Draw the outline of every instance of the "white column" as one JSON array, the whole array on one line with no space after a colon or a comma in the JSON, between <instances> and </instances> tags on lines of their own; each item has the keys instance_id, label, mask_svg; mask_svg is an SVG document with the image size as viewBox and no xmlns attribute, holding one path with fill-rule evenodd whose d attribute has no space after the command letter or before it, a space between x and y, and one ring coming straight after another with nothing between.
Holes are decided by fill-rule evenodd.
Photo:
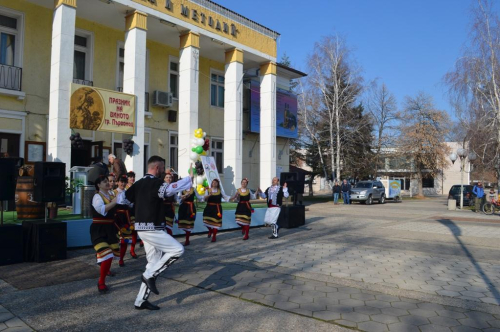
<instances>
[{"instance_id":1,"label":"white column","mask_svg":"<svg viewBox=\"0 0 500 332\"><path fill-rule=\"evenodd\" d=\"M237 49L226 51L225 81L224 108L224 172L223 186L226 194L232 193L239 187L243 177L242 170L242 115L243 105L242 101L243 95L243 52Z\"/></svg>"},{"instance_id":2,"label":"white column","mask_svg":"<svg viewBox=\"0 0 500 332\"><path fill-rule=\"evenodd\" d=\"M276 176L276 63L269 62L260 66L260 71L261 75L260 96L260 186L263 191L272 184L272 178Z\"/></svg>"},{"instance_id":3,"label":"white column","mask_svg":"<svg viewBox=\"0 0 500 332\"><path fill-rule=\"evenodd\" d=\"M126 16L126 27L124 65L124 73L123 92L136 95L136 131L132 138L134 142L134 148L131 156L127 155L124 161L128 171L134 171L139 178L145 173L144 166L144 139L145 107L145 90L146 68L146 49L147 27L147 15L141 12L136 11Z\"/></svg>"},{"instance_id":4,"label":"white column","mask_svg":"<svg viewBox=\"0 0 500 332\"><path fill-rule=\"evenodd\" d=\"M189 167L192 162L190 158L191 147L194 130L198 128L199 90L199 35L193 32L189 32L180 36L179 80L179 119L178 136L179 140L178 159L178 173L182 176L187 174Z\"/></svg>"},{"instance_id":5,"label":"white column","mask_svg":"<svg viewBox=\"0 0 500 332\"><path fill-rule=\"evenodd\" d=\"M74 46L75 30L76 8L76 0L59 0L56 4L53 16L52 33L51 60L50 85L49 107L48 149L48 161L64 162L66 166L67 175L71 165L71 142L69 138L71 131L69 127L70 95L70 89L73 77Z\"/></svg>"}]
</instances>

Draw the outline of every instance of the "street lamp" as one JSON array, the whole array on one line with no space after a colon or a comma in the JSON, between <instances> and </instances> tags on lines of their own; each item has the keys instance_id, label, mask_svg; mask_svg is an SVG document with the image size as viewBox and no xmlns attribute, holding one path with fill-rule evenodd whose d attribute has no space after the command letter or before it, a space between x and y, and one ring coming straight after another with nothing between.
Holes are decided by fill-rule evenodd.
<instances>
[{"instance_id":1,"label":"street lamp","mask_svg":"<svg viewBox=\"0 0 500 332\"><path fill-rule=\"evenodd\" d=\"M476 161L477 155L472 151L468 152L466 149L462 148L458 148L456 153L451 153L449 157L453 164L454 164L457 159L460 158L461 164L461 179L460 200L460 209L463 209L463 180L465 169L465 163L467 158L470 162ZM472 170L468 171L471 172ZM471 167L472 169L472 164Z\"/></svg>"}]
</instances>

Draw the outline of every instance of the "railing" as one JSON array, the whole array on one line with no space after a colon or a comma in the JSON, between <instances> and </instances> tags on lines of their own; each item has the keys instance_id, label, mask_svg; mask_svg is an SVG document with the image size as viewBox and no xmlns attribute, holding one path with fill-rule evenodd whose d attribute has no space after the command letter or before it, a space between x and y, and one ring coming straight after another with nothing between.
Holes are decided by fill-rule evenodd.
<instances>
[{"instance_id":1,"label":"railing","mask_svg":"<svg viewBox=\"0 0 500 332\"><path fill-rule=\"evenodd\" d=\"M210 0L190 0L193 2L225 17L243 25L262 34L270 37L276 40L280 34L279 33L268 28L241 15L222 6Z\"/></svg>"},{"instance_id":2,"label":"railing","mask_svg":"<svg viewBox=\"0 0 500 332\"><path fill-rule=\"evenodd\" d=\"M80 79L73 79L73 83L83 85L89 86L93 86L93 81Z\"/></svg>"},{"instance_id":3,"label":"railing","mask_svg":"<svg viewBox=\"0 0 500 332\"><path fill-rule=\"evenodd\" d=\"M12 90L21 91L22 75L22 68L8 65L0 64L0 88L5 89Z\"/></svg>"}]
</instances>

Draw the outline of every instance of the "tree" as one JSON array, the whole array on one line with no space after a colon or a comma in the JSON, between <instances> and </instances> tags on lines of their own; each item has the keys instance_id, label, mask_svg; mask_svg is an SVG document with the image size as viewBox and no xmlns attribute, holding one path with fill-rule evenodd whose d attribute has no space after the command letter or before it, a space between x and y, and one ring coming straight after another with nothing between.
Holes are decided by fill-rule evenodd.
<instances>
[{"instance_id":1,"label":"tree","mask_svg":"<svg viewBox=\"0 0 500 332\"><path fill-rule=\"evenodd\" d=\"M341 169L345 142L347 142L347 135L352 135L352 128L356 127L352 121L352 117L347 116L349 111L353 106L361 90L362 79L360 75L360 69L352 58L350 50L347 46L345 40L337 35L323 37L320 42L315 43L315 49L308 62L310 70L309 83L312 89L317 92L313 95L319 98L318 104L322 107L320 124L325 128L319 129L317 134L321 137L325 137L331 172L335 172L337 180L341 178Z\"/></svg>"},{"instance_id":2,"label":"tree","mask_svg":"<svg viewBox=\"0 0 500 332\"><path fill-rule=\"evenodd\" d=\"M399 129L400 134L398 140L399 144L398 148L399 152L412 162L412 168L418 181L418 196L423 196L423 185L422 181L424 177L437 175L440 171L448 166L448 156L450 152L449 148L445 143L445 138L449 130L450 122L446 112L435 109L434 105L431 97L420 92L416 97L406 97L402 116L402 120Z\"/></svg>"},{"instance_id":3,"label":"tree","mask_svg":"<svg viewBox=\"0 0 500 332\"><path fill-rule=\"evenodd\" d=\"M469 144L469 148L477 154L479 163L484 171L492 170L496 172L497 182L500 187L500 20L498 14L494 11L490 2L486 0L477 0L476 6L472 9L473 19L470 31L470 38L461 57L456 61L454 69L445 75L444 79L449 87L451 99L455 108L457 116L461 121L467 133L467 140Z\"/></svg>"},{"instance_id":4,"label":"tree","mask_svg":"<svg viewBox=\"0 0 500 332\"><path fill-rule=\"evenodd\" d=\"M383 82L380 86L376 81L373 81L368 91L365 100L366 107L372 118L375 136L374 147L374 169L373 176L376 178L380 163L381 152L383 148L387 148L394 144L394 139L396 134L394 130L396 123L400 116L400 114L397 109L397 104L395 96L388 90L387 86Z\"/></svg>"}]
</instances>

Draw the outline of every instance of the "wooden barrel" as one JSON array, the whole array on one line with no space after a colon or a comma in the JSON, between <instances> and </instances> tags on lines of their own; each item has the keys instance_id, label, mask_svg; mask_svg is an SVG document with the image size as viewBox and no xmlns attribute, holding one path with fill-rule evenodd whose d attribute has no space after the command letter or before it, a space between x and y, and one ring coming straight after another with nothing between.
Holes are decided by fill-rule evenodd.
<instances>
[{"instance_id":1,"label":"wooden barrel","mask_svg":"<svg viewBox=\"0 0 500 332\"><path fill-rule=\"evenodd\" d=\"M19 176L30 176L30 177L34 176L34 167L30 165L25 165L19 168Z\"/></svg>"},{"instance_id":2,"label":"wooden barrel","mask_svg":"<svg viewBox=\"0 0 500 332\"><path fill-rule=\"evenodd\" d=\"M34 177L23 176L17 178L17 181L15 197L17 216L17 220L28 219L43 219L45 216L45 204L36 202L33 201L34 189Z\"/></svg>"}]
</instances>

